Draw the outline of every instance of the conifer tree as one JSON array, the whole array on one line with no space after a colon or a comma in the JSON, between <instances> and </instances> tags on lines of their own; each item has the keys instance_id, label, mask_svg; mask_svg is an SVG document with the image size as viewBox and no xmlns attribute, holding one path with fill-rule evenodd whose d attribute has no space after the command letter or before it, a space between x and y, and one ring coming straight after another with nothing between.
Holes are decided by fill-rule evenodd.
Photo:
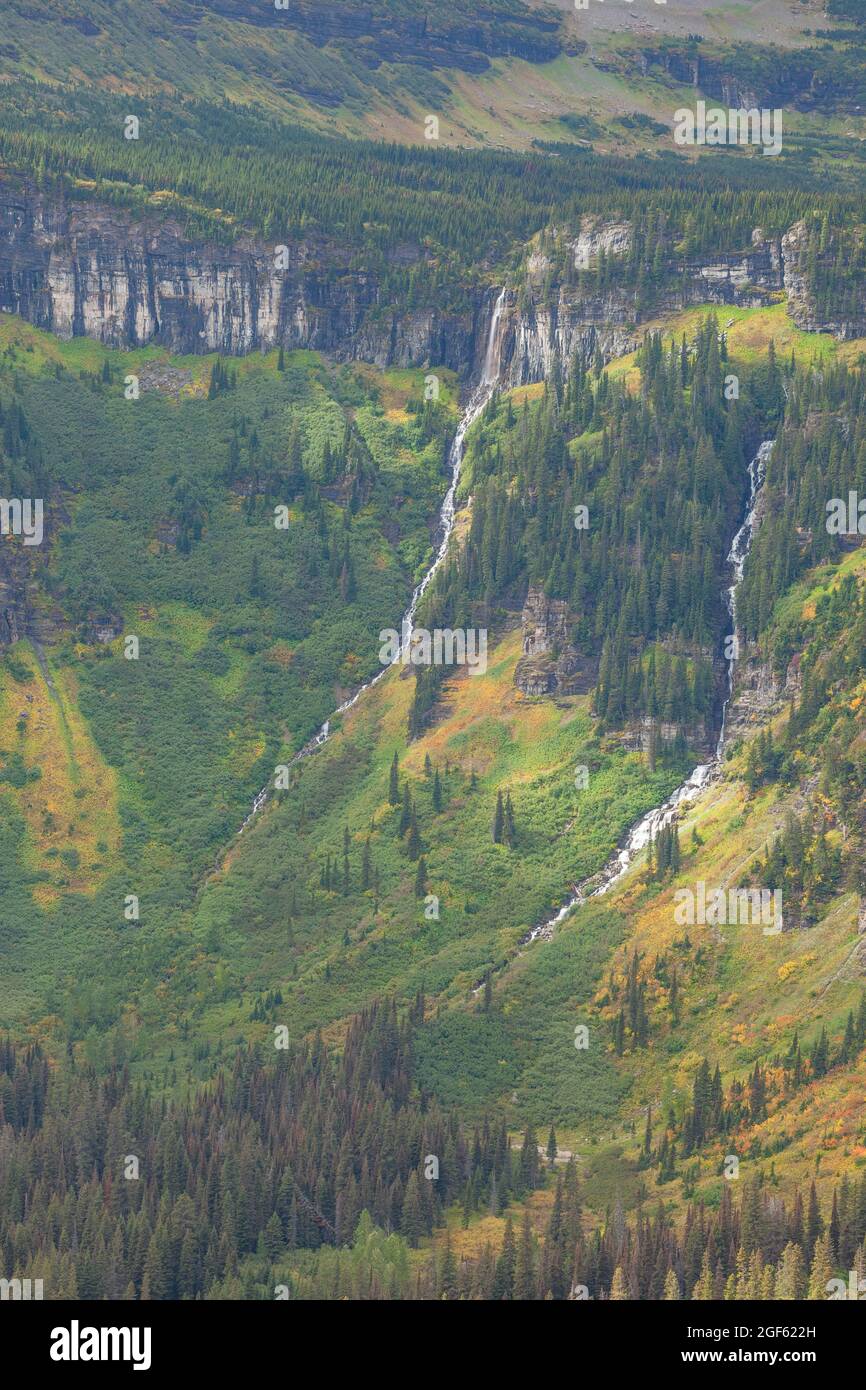
<instances>
[{"instance_id":1,"label":"conifer tree","mask_svg":"<svg viewBox=\"0 0 866 1390\"><path fill-rule=\"evenodd\" d=\"M395 806L399 803L400 799L399 782L399 765L397 752L395 751L390 768L388 800L390 805Z\"/></svg>"},{"instance_id":2,"label":"conifer tree","mask_svg":"<svg viewBox=\"0 0 866 1390\"><path fill-rule=\"evenodd\" d=\"M502 795L501 791L497 793L497 799L492 831L493 842L497 844L501 843L503 838L504 822L504 808Z\"/></svg>"},{"instance_id":3,"label":"conifer tree","mask_svg":"<svg viewBox=\"0 0 866 1390\"><path fill-rule=\"evenodd\" d=\"M426 895L427 889L427 870L425 858L422 854L418 860L416 873L414 893L416 898L422 898Z\"/></svg>"},{"instance_id":4,"label":"conifer tree","mask_svg":"<svg viewBox=\"0 0 866 1390\"><path fill-rule=\"evenodd\" d=\"M554 1129L551 1125L546 1151L546 1155L549 1163L553 1166L557 1156L557 1142Z\"/></svg>"},{"instance_id":5,"label":"conifer tree","mask_svg":"<svg viewBox=\"0 0 866 1390\"><path fill-rule=\"evenodd\" d=\"M511 798L510 793L507 793L504 807L504 817L502 831L502 838L509 849L514 849L516 842L516 832Z\"/></svg>"},{"instance_id":6,"label":"conifer tree","mask_svg":"<svg viewBox=\"0 0 866 1390\"><path fill-rule=\"evenodd\" d=\"M399 825L399 835L404 835L410 826L412 814L412 802L408 780L403 784L402 804L401 815Z\"/></svg>"},{"instance_id":7,"label":"conifer tree","mask_svg":"<svg viewBox=\"0 0 866 1390\"><path fill-rule=\"evenodd\" d=\"M409 832L407 838L407 853L410 860L414 862L422 853L422 845L415 808L413 803L410 817Z\"/></svg>"}]
</instances>

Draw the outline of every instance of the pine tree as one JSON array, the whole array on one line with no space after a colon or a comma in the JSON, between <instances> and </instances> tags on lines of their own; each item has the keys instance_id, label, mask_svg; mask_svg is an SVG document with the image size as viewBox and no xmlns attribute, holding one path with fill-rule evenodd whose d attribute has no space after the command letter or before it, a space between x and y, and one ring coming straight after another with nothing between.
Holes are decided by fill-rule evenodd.
<instances>
[{"instance_id":1,"label":"pine tree","mask_svg":"<svg viewBox=\"0 0 866 1390\"><path fill-rule=\"evenodd\" d=\"M499 1299L511 1299L514 1291L514 1278L516 1259L516 1249L512 1218L509 1213L506 1218L501 1252L497 1262L493 1288L493 1297Z\"/></svg>"},{"instance_id":2,"label":"pine tree","mask_svg":"<svg viewBox=\"0 0 866 1390\"><path fill-rule=\"evenodd\" d=\"M557 1142L555 1132L553 1126L551 1127L546 1150L546 1154L549 1164L553 1166L557 1156Z\"/></svg>"},{"instance_id":3,"label":"pine tree","mask_svg":"<svg viewBox=\"0 0 866 1390\"><path fill-rule=\"evenodd\" d=\"M497 794L496 808L493 822L492 833L493 842L497 844L502 843L504 824L504 810L502 794L500 790Z\"/></svg>"},{"instance_id":4,"label":"pine tree","mask_svg":"<svg viewBox=\"0 0 866 1390\"><path fill-rule=\"evenodd\" d=\"M790 1241L783 1250L775 1285L775 1297L781 1300L799 1300L803 1298L806 1290L805 1266L801 1246Z\"/></svg>"},{"instance_id":5,"label":"pine tree","mask_svg":"<svg viewBox=\"0 0 866 1390\"><path fill-rule=\"evenodd\" d=\"M390 805L395 806L399 803L400 799L399 782L399 764L397 752L395 751L390 768L388 800Z\"/></svg>"},{"instance_id":6,"label":"pine tree","mask_svg":"<svg viewBox=\"0 0 866 1390\"><path fill-rule=\"evenodd\" d=\"M432 794L432 806L435 813L441 812L442 806L442 791L440 778L438 768L436 768L434 775Z\"/></svg>"},{"instance_id":7,"label":"pine tree","mask_svg":"<svg viewBox=\"0 0 866 1390\"><path fill-rule=\"evenodd\" d=\"M525 1130L521 1149L520 1168L520 1176L522 1185L527 1191L532 1189L537 1185L539 1162L537 1138L533 1127L530 1123Z\"/></svg>"},{"instance_id":8,"label":"pine tree","mask_svg":"<svg viewBox=\"0 0 866 1390\"><path fill-rule=\"evenodd\" d=\"M831 1258L829 1236L824 1234L816 1242L811 1261L807 1295L809 1301L826 1301L828 1297L828 1285L834 1274Z\"/></svg>"},{"instance_id":9,"label":"pine tree","mask_svg":"<svg viewBox=\"0 0 866 1390\"><path fill-rule=\"evenodd\" d=\"M456 1263L450 1240L450 1234L447 1234L443 1254L440 1266L437 1284L438 1296L442 1299L450 1299L455 1297L457 1293L457 1282Z\"/></svg>"},{"instance_id":10,"label":"pine tree","mask_svg":"<svg viewBox=\"0 0 866 1390\"><path fill-rule=\"evenodd\" d=\"M423 854L418 860L414 890L416 899L425 897L427 890L427 871L426 862Z\"/></svg>"},{"instance_id":11,"label":"pine tree","mask_svg":"<svg viewBox=\"0 0 866 1390\"><path fill-rule=\"evenodd\" d=\"M511 798L509 792L506 796L504 811L504 821L502 831L502 838L509 849L514 849L516 842L516 833Z\"/></svg>"},{"instance_id":12,"label":"pine tree","mask_svg":"<svg viewBox=\"0 0 866 1390\"><path fill-rule=\"evenodd\" d=\"M489 970L485 973L482 1008L484 1013L490 1013L492 1005L492 982L491 973Z\"/></svg>"},{"instance_id":13,"label":"pine tree","mask_svg":"<svg viewBox=\"0 0 866 1390\"><path fill-rule=\"evenodd\" d=\"M630 1298L626 1281L622 1267L618 1265L615 1270L611 1284L609 1297L611 1301L628 1301Z\"/></svg>"},{"instance_id":14,"label":"pine tree","mask_svg":"<svg viewBox=\"0 0 866 1390\"><path fill-rule=\"evenodd\" d=\"M401 1222L400 1229L412 1249L417 1248L420 1238L423 1233L422 1211L417 1173L413 1169L408 1178L403 1196Z\"/></svg>"},{"instance_id":15,"label":"pine tree","mask_svg":"<svg viewBox=\"0 0 866 1390\"><path fill-rule=\"evenodd\" d=\"M513 1295L515 1300L528 1301L535 1298L535 1258L534 1243L528 1209L523 1216L520 1239L517 1250L514 1273L514 1288Z\"/></svg>"},{"instance_id":16,"label":"pine tree","mask_svg":"<svg viewBox=\"0 0 866 1390\"><path fill-rule=\"evenodd\" d=\"M402 806L398 832L402 837L410 827L412 815L412 804L409 786L408 782L404 782L403 789Z\"/></svg>"},{"instance_id":17,"label":"pine tree","mask_svg":"<svg viewBox=\"0 0 866 1390\"><path fill-rule=\"evenodd\" d=\"M413 803L410 819L409 831L407 839L407 853L410 860L414 862L421 856L423 847L419 831L416 812Z\"/></svg>"}]
</instances>

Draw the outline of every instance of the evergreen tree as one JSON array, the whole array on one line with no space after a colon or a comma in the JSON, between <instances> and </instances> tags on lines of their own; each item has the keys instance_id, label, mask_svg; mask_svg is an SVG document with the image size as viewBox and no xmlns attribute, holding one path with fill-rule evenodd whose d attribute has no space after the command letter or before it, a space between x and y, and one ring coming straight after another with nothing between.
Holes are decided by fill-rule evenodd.
<instances>
[{"instance_id":1,"label":"evergreen tree","mask_svg":"<svg viewBox=\"0 0 866 1390\"><path fill-rule=\"evenodd\" d=\"M496 807L492 829L492 838L494 843L498 844L502 842L505 821L503 800L501 791L497 793Z\"/></svg>"},{"instance_id":2,"label":"evergreen tree","mask_svg":"<svg viewBox=\"0 0 866 1390\"><path fill-rule=\"evenodd\" d=\"M390 805L395 806L399 803L400 799L399 780L399 765L397 752L395 751L390 768L388 800Z\"/></svg>"}]
</instances>

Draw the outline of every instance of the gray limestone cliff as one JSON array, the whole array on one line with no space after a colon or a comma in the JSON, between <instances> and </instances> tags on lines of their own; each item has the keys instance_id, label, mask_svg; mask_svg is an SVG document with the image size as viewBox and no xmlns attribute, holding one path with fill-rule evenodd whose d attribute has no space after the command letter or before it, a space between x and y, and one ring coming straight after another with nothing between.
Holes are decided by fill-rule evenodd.
<instances>
[{"instance_id":1,"label":"gray limestone cliff","mask_svg":"<svg viewBox=\"0 0 866 1390\"><path fill-rule=\"evenodd\" d=\"M664 280L640 306L635 287L614 282L603 291L589 290L578 284L557 282L553 258L534 248L526 258L521 292L510 290L501 324L500 358L505 379L511 386L539 380L549 374L556 358L566 366L577 356L587 363L598 351L606 361L636 349L642 338L641 319L675 313L699 304L758 308L788 293L791 314L797 326L851 337L852 324L822 323L806 286L804 259L804 232L797 226L783 238L767 238L759 228L753 232L751 248L742 252L681 259L667 263ZM577 235L566 239L566 253L578 267L593 263L602 249L613 265L629 251L630 225L586 217Z\"/></svg>"},{"instance_id":2,"label":"gray limestone cliff","mask_svg":"<svg viewBox=\"0 0 866 1390\"><path fill-rule=\"evenodd\" d=\"M191 242L177 223L156 214L137 221L122 209L41 194L29 186L0 180L0 310L16 314L62 338L85 335L114 347L133 347L155 342L177 353L218 352L233 356L277 347L317 349L341 360L361 359L382 366L444 365L469 376L489 312L490 291L469 296L464 313L442 313L434 308L401 312L384 302L376 277L354 265L353 251L332 239L316 237L287 244L282 252L248 236L228 246ZM400 248L400 255L409 260L421 258L420 248Z\"/></svg>"},{"instance_id":3,"label":"gray limestone cliff","mask_svg":"<svg viewBox=\"0 0 866 1390\"><path fill-rule=\"evenodd\" d=\"M467 380L480 376L497 289L483 284L454 286L450 301L463 305L459 311L391 304L373 272L358 265L357 250L319 233L278 248L248 235L229 245L190 241L180 224L155 210L138 219L123 209L38 191L30 182L0 178L0 308L64 338L85 335L116 348L155 342L176 353L218 352L234 356L278 346L319 350L340 361L361 360L380 366L446 366ZM639 304L635 287L614 282L603 291L573 283L557 283L549 259L537 248L529 253L520 292L509 287L495 350L503 381L510 385L540 380L549 373L556 357L566 366L578 354L587 362L598 352L607 360L639 345L641 320L704 303L758 306L787 291L793 319L798 326L848 337L865 328L856 316L823 322L809 294L804 267L804 231L798 224L782 238L767 238L756 229L750 250L670 263L660 286ZM630 224L589 218L570 239L569 255L589 262L603 250L613 264L629 250ZM403 265L419 262L428 253L420 246L400 246L392 254Z\"/></svg>"}]
</instances>

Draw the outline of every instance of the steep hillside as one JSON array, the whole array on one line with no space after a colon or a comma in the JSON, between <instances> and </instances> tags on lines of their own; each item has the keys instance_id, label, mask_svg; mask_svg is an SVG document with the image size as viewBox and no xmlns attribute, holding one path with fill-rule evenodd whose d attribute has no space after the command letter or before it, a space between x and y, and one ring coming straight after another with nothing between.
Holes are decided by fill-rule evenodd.
<instances>
[{"instance_id":1,"label":"steep hillside","mask_svg":"<svg viewBox=\"0 0 866 1390\"><path fill-rule=\"evenodd\" d=\"M310 353L247 359L171 358L156 346L124 354L6 320L3 343L5 491L43 479L50 499L48 553L8 573L2 721L5 830L4 934L19 969L4 976L4 1020L95 1068L86 1103L109 1115L117 1097L96 1078L112 1062L179 1097L236 1058L230 1105L273 1086L269 1068L235 1050L287 1034L299 1084L332 1046L336 1095L369 1027L365 1067L381 1044L394 1064L370 1077L381 1116L426 1098L395 1168L384 1150L350 1180L294 1131L295 1159L271 1185L254 1184L233 1247L216 1246L202 1217L186 1263L170 1256L180 1212L153 1226L147 1255L117 1266L41 1254L37 1203L15 1239L51 1270L55 1290L110 1290L127 1277L142 1295L256 1297L283 1279L303 1298L376 1272L383 1296L456 1294L458 1277L479 1296L565 1296L574 1281L601 1296L681 1297L700 1283L738 1297L800 1295L849 1265L863 1236L861 1090L866 1021L860 936L863 551L826 530L823 500L860 481L863 418L859 344L804 332L775 304L726 310L723 326L703 308L666 321L632 356L586 364L491 399L470 433L452 549L418 612L429 628L483 628L490 640L478 669L417 671L399 663L338 720L323 748L277 776L339 696L380 667L382 614L398 615L426 555L451 402L422 406L423 376L331 367ZM724 762L610 892L557 915L575 884L594 880L632 824L713 756L725 686L725 557L748 500L746 461L775 434L737 609L740 635ZM781 888L785 930L682 919L682 893ZM67 1080L43 1085L40 1060L4 1059L54 1114ZM441 1155L445 1179L434 1200L413 1167L413 1152ZM681 1233L687 1203L711 1213L697 1247ZM535 1147L551 1130L563 1185L546 1176ZM88 488L82 494L71 421L88 432ZM747 1260L710 1256L717 1223ZM273 795L237 838L253 792L267 782ZM656 1194L664 1205L652 1236L641 1227L643 1202ZM211 1120L195 1101L187 1121L211 1145ZM71 401L62 429L44 401L61 390ZM508 1245L520 1220L524 1253L513 1267ZM271 513L285 496L290 528L276 531ZM139 638L141 667L122 655L130 632ZM85 1202L86 1176L68 1173L69 1189ZM274 1092L271 1131L289 1122ZM127 401L121 383L134 374L144 390ZM800 1208L816 1182L807 1238ZM383 994L393 1006L351 1020ZM490 340L505 365L506 329ZM245 569L239 524L253 546ZM141 917L123 921L131 892Z\"/></svg>"},{"instance_id":2,"label":"steep hillside","mask_svg":"<svg viewBox=\"0 0 866 1390\"><path fill-rule=\"evenodd\" d=\"M162 1302L325 1300L828 1301L866 1290L866 496L866 0L331 0L5 0L0 38L0 1301L35 1279L41 1298ZM229 1323L199 1338L189 1312L186 1344L223 1348ZM684 1342L714 1322L683 1313Z\"/></svg>"},{"instance_id":3,"label":"steep hillside","mask_svg":"<svg viewBox=\"0 0 866 1390\"><path fill-rule=\"evenodd\" d=\"M440 372L440 400L424 402L424 377L333 369L313 354L270 354L229 368L218 358L177 359L151 347L134 354L108 353L82 338L67 345L7 318L0 339L0 407L3 417L2 496L38 491L45 500L45 544L28 548L18 536L4 536L0 561L4 863L3 935L16 965L3 979L3 1021L37 1013L78 1017L84 1030L118 1011L127 997L121 969L94 987L81 963L111 949L144 977L149 968L130 921L150 922L159 951L171 956L172 921L192 903L197 882L238 827L273 763L301 747L333 706L336 691L349 689L377 667L376 652L358 643L358 632L385 619L399 621L417 569L428 554L451 409L448 373ZM139 901L138 917L124 916L131 895Z\"/></svg>"},{"instance_id":4,"label":"steep hillside","mask_svg":"<svg viewBox=\"0 0 866 1390\"><path fill-rule=\"evenodd\" d=\"M435 137L442 145L526 149L535 141L583 141L609 152L675 151L671 127L675 109L699 95L733 105L784 106L787 130L802 156L819 155L810 142L821 137L824 157L859 162L863 96L863 52L855 22L863 16L844 5L755 0L735 8L684 3L627 5L588 0L586 7L506 0L464 4L337 0L326 8L303 0L279 6L246 0L141 5L77 0L59 16L41 0L14 1L6 9L0 74L119 92L132 99L175 94L205 102L251 105L317 130L418 144L431 138L430 116L440 123Z\"/></svg>"}]
</instances>

